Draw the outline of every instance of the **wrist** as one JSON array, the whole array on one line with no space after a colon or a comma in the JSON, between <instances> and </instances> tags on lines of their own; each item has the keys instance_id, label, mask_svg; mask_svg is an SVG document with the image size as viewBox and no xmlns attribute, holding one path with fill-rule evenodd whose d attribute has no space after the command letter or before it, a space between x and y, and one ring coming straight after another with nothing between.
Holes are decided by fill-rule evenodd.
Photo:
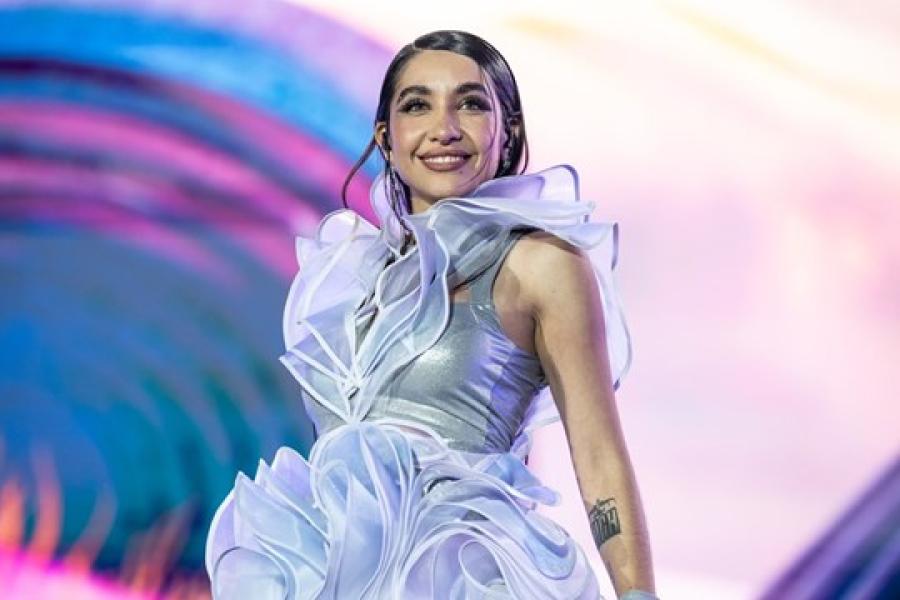
<instances>
[{"instance_id":1,"label":"wrist","mask_svg":"<svg viewBox=\"0 0 900 600\"><path fill-rule=\"evenodd\" d=\"M626 591L623 595L619 597L619 600L660 600L656 595L650 592L634 589Z\"/></svg>"}]
</instances>

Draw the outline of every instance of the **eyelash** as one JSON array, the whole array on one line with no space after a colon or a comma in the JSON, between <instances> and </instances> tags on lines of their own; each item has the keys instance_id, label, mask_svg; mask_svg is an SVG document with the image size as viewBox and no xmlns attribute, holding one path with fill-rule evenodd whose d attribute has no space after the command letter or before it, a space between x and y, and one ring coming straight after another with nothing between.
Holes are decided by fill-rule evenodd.
<instances>
[{"instance_id":1,"label":"eyelash","mask_svg":"<svg viewBox=\"0 0 900 600\"><path fill-rule=\"evenodd\" d=\"M475 104L478 110L485 111L490 111L490 106L483 100L477 97L470 97L463 100L463 105L469 103ZM420 99L414 99L409 101L400 108L400 111L407 113L413 112L412 109L419 106L427 106L427 103Z\"/></svg>"}]
</instances>

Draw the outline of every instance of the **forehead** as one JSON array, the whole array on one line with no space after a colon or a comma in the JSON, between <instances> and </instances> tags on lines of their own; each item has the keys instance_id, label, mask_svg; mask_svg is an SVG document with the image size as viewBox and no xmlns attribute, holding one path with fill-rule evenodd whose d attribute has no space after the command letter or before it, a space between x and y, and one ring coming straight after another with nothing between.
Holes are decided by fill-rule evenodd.
<instances>
[{"instance_id":1,"label":"forehead","mask_svg":"<svg viewBox=\"0 0 900 600\"><path fill-rule=\"evenodd\" d=\"M483 82L487 88L491 88L490 82L483 75L481 68L473 59L450 51L440 50L424 50L412 57L403 68L397 82L394 97L407 86L419 85L425 86L437 93L450 93L460 84L468 82Z\"/></svg>"}]
</instances>

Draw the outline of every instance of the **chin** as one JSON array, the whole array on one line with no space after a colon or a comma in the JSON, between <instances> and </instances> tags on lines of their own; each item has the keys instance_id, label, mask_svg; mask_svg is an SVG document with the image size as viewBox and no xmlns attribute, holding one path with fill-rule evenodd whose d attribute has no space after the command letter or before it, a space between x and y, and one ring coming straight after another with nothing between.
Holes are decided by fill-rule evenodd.
<instances>
[{"instance_id":1,"label":"chin","mask_svg":"<svg viewBox=\"0 0 900 600\"><path fill-rule=\"evenodd\" d=\"M433 198L437 200L449 197L462 197L467 195L488 179L461 180L455 182L451 181L443 182L435 182L421 188L422 196Z\"/></svg>"}]
</instances>

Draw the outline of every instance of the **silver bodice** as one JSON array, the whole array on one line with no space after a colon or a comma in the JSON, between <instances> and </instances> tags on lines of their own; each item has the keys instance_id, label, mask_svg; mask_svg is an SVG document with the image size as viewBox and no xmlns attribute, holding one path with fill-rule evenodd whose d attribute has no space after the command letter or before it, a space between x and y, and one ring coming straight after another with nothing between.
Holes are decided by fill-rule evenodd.
<instances>
[{"instance_id":1,"label":"silver bodice","mask_svg":"<svg viewBox=\"0 0 900 600\"><path fill-rule=\"evenodd\" d=\"M436 343L399 371L381 391L365 419L398 418L426 425L446 439L450 448L472 452L508 452L530 402L546 383L538 357L516 346L502 330L492 299L493 284L507 253L526 230L518 230L501 242L503 246L497 259L468 282L469 300L451 302L449 322ZM341 424L341 419L305 397L305 405L320 435ZM360 329L361 334L371 322L365 322Z\"/></svg>"}]
</instances>

